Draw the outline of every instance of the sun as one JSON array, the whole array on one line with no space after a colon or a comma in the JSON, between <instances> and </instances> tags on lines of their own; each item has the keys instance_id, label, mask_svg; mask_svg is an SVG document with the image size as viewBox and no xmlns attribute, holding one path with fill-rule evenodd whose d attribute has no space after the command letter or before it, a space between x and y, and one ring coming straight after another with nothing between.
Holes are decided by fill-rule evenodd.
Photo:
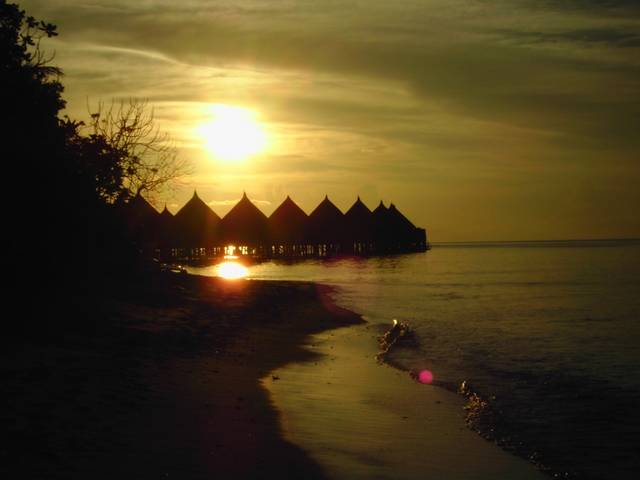
<instances>
[{"instance_id":1,"label":"sun","mask_svg":"<svg viewBox=\"0 0 640 480\"><path fill-rule=\"evenodd\" d=\"M261 152L266 148L267 140L263 126L258 122L256 112L245 108L221 104L213 104L209 109L211 120L199 126L198 132L204 143L205 149L216 158L223 161L241 161Z\"/></svg>"}]
</instances>

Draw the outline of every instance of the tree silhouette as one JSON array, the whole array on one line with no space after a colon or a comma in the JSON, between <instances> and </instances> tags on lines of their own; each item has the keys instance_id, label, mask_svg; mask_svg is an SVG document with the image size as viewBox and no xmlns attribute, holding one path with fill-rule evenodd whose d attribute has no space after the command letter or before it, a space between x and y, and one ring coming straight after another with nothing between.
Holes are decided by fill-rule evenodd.
<instances>
[{"instance_id":1,"label":"tree silhouette","mask_svg":"<svg viewBox=\"0 0 640 480\"><path fill-rule=\"evenodd\" d=\"M136 251L119 214L119 205L139 191L158 189L182 172L184 164L178 161L169 142L153 125L153 114L144 102L133 101L95 114L87 124L58 116L66 104L63 98L62 71L52 64L53 56L43 54L41 40L58 35L55 26L30 16L16 5L0 0L0 153L6 202L3 241L13 290L8 297L31 310L32 318L48 318L44 310L56 303L68 301L70 292L89 294L101 289L94 282L104 282L137 262ZM34 274L48 281L36 281Z\"/></svg>"},{"instance_id":2,"label":"tree silhouette","mask_svg":"<svg viewBox=\"0 0 640 480\"><path fill-rule=\"evenodd\" d=\"M60 120L58 114L66 105L62 97L61 70L50 64L54 56L46 56L40 48L41 39L57 35L56 26L26 15L17 5L0 0L0 102L4 119L3 140L0 149L5 158L19 157L21 161L8 166L17 177L25 179L22 183L38 188L30 190L30 194L45 200L52 194L59 197L61 183L78 200L91 200L87 196L106 203L125 201L139 193L157 191L187 172L186 162L178 158L170 137L158 129L154 121L154 113L146 101L131 99L125 102L112 102L106 109L102 102L91 115L88 125L67 118Z\"/></svg>"},{"instance_id":3,"label":"tree silhouette","mask_svg":"<svg viewBox=\"0 0 640 480\"><path fill-rule=\"evenodd\" d=\"M45 57L40 48L41 38L57 36L56 26L34 19L14 4L1 0L0 5L0 99L3 121L3 140L0 144L0 149L11 157L17 154L22 158L32 159L44 153L50 155L63 149L63 138L58 126L58 113L66 105L61 96L63 87L59 80L61 72L58 68L50 65L51 57Z\"/></svg>"},{"instance_id":4,"label":"tree silhouette","mask_svg":"<svg viewBox=\"0 0 640 480\"><path fill-rule=\"evenodd\" d=\"M122 175L121 194L132 198L143 192L153 192L166 186L170 182L189 172L185 161L177 157L177 153L170 136L159 130L154 121L154 111L145 100L132 98L126 101L112 102L109 106L99 103L96 110L91 113L89 140L100 146L109 145L111 155L117 156L117 164Z\"/></svg>"}]
</instances>

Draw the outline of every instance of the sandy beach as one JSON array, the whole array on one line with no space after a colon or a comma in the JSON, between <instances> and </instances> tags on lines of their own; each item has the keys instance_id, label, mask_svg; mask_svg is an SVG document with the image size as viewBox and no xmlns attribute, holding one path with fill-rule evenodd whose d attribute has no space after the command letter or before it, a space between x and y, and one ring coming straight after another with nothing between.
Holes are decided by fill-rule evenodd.
<instances>
[{"instance_id":1,"label":"sandy beach","mask_svg":"<svg viewBox=\"0 0 640 480\"><path fill-rule=\"evenodd\" d=\"M417 384L405 374L376 363L373 357L379 327L366 324L358 315L333 305L330 288L309 283L245 281L234 282L188 275L163 274L147 279L128 279L115 291L101 296L89 314L75 313L74 322L63 323L65 312L52 312L51 320L66 326L53 336L20 338L3 347L2 372L4 387L2 421L5 426L0 459L4 473L24 478L362 478L537 478L541 475L527 462L511 456L464 427L461 398L436 388Z\"/></svg>"},{"instance_id":2,"label":"sandy beach","mask_svg":"<svg viewBox=\"0 0 640 480\"><path fill-rule=\"evenodd\" d=\"M388 326L366 324L337 329L312 335L305 346L318 357L314 362L294 362L276 370L279 381L275 382L268 376L262 380L272 393L277 407L283 412L282 421L286 438L305 449L311 457L323 466L329 478L424 479L540 479L547 478L531 464L504 451L467 428L463 420L464 398L441 388L416 382L407 373L375 362L374 357L379 332Z\"/></svg>"}]
</instances>

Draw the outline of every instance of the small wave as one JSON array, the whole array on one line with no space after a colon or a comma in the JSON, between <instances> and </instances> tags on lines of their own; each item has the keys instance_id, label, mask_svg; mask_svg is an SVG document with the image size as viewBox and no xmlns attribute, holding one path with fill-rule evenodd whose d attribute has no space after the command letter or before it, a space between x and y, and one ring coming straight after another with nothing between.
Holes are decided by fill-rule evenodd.
<instances>
[{"instance_id":1,"label":"small wave","mask_svg":"<svg viewBox=\"0 0 640 480\"><path fill-rule=\"evenodd\" d=\"M399 370L408 372L412 379L421 383L430 383L434 385L465 397L466 403L464 407L465 415L465 421L468 427L487 440L514 454L527 459L542 471L548 474L567 479L572 479L580 477L576 473L561 469L552 468L543 461L541 453L531 445L527 445L505 418L503 406L494 395L487 395L481 392L467 380L460 383L448 381L437 380L426 382L421 382L419 378L419 372L408 369L400 363L394 360L390 354L400 348L418 349L420 344L417 334L408 323L398 321L394 319L392 327L377 338L380 350L376 357L378 363L384 363Z\"/></svg>"},{"instance_id":2,"label":"small wave","mask_svg":"<svg viewBox=\"0 0 640 480\"><path fill-rule=\"evenodd\" d=\"M377 361L380 363L387 360L387 356L393 347L394 348L400 346L415 348L419 346L417 336L408 323L398 321L394 318L392 327L382 335L378 339L380 351L376 356Z\"/></svg>"}]
</instances>

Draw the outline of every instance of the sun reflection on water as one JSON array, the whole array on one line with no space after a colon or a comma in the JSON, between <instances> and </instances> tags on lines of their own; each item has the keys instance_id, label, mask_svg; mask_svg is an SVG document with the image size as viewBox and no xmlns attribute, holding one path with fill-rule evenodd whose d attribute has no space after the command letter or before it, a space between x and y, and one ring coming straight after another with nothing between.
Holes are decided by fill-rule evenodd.
<instances>
[{"instance_id":1,"label":"sun reflection on water","mask_svg":"<svg viewBox=\"0 0 640 480\"><path fill-rule=\"evenodd\" d=\"M244 278L248 275L248 269L240 263L236 261L228 260L221 263L216 266L216 270L217 276L227 279L232 280Z\"/></svg>"}]
</instances>

